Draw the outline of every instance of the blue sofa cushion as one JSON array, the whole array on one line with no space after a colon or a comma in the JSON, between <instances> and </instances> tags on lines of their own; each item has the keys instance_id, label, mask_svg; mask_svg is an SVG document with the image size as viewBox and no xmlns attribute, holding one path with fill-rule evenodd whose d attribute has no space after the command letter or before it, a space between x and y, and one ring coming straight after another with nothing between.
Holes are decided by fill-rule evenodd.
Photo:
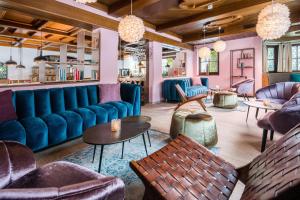
<instances>
[{"instance_id":1,"label":"blue sofa cushion","mask_svg":"<svg viewBox=\"0 0 300 200\"><path fill-rule=\"evenodd\" d=\"M64 88L64 92L65 104L65 109L68 110L72 110L78 108L77 98L76 89L75 87L67 87L69 88Z\"/></svg>"},{"instance_id":2,"label":"blue sofa cushion","mask_svg":"<svg viewBox=\"0 0 300 200\"><path fill-rule=\"evenodd\" d=\"M45 116L51 114L51 110L50 95L50 91L48 89L44 89L42 90L38 90L34 91L35 101L35 116Z\"/></svg>"},{"instance_id":3,"label":"blue sofa cushion","mask_svg":"<svg viewBox=\"0 0 300 200\"><path fill-rule=\"evenodd\" d=\"M35 111L34 92L32 91L17 91L16 94L16 110L18 118L19 119L31 117L35 117Z\"/></svg>"},{"instance_id":4,"label":"blue sofa cushion","mask_svg":"<svg viewBox=\"0 0 300 200\"><path fill-rule=\"evenodd\" d=\"M48 146L48 129L46 124L41 118L33 117L27 117L29 118L25 118L20 121L26 131L26 145L32 149L34 151L36 151L44 148Z\"/></svg>"},{"instance_id":5,"label":"blue sofa cushion","mask_svg":"<svg viewBox=\"0 0 300 200\"><path fill-rule=\"evenodd\" d=\"M118 117L118 109L112 105L108 104L99 104L96 106L98 106L105 109L107 111L108 115L108 122L109 122L114 119L117 119Z\"/></svg>"},{"instance_id":6,"label":"blue sofa cushion","mask_svg":"<svg viewBox=\"0 0 300 200\"><path fill-rule=\"evenodd\" d=\"M186 93L188 97L197 96L195 95L203 94L207 93L208 89L207 87L203 86L192 86L188 88L187 89L187 93Z\"/></svg>"},{"instance_id":7,"label":"blue sofa cushion","mask_svg":"<svg viewBox=\"0 0 300 200\"><path fill-rule=\"evenodd\" d=\"M87 88L88 87L83 86L81 87L76 87L77 94L77 98L78 106L81 107L85 107L89 105L88 93Z\"/></svg>"},{"instance_id":8,"label":"blue sofa cushion","mask_svg":"<svg viewBox=\"0 0 300 200\"><path fill-rule=\"evenodd\" d=\"M96 105L93 105L85 107L92 111L96 114L96 124L105 123L109 122L108 121L108 111L107 113L106 109L103 108Z\"/></svg>"},{"instance_id":9,"label":"blue sofa cushion","mask_svg":"<svg viewBox=\"0 0 300 200\"><path fill-rule=\"evenodd\" d=\"M290 81L295 82L300 82L300 73L294 73L290 74Z\"/></svg>"},{"instance_id":10,"label":"blue sofa cushion","mask_svg":"<svg viewBox=\"0 0 300 200\"><path fill-rule=\"evenodd\" d=\"M75 111L75 112L79 114L80 114L81 118L82 116L83 122L83 131L86 130L86 129L96 125L96 114L90 110L86 108L78 108L73 110Z\"/></svg>"},{"instance_id":11,"label":"blue sofa cushion","mask_svg":"<svg viewBox=\"0 0 300 200\"><path fill-rule=\"evenodd\" d=\"M64 94L64 90L61 88L53 88L55 89L50 89L51 108L53 113L60 113L65 111L65 105Z\"/></svg>"},{"instance_id":12,"label":"blue sofa cushion","mask_svg":"<svg viewBox=\"0 0 300 200\"><path fill-rule=\"evenodd\" d=\"M112 105L113 106L118 109L118 118L124 118L128 116L128 107L125 102L124 104L122 101L117 101L119 102L107 102L106 104Z\"/></svg>"},{"instance_id":13,"label":"blue sofa cushion","mask_svg":"<svg viewBox=\"0 0 300 200\"><path fill-rule=\"evenodd\" d=\"M25 145L26 143L26 133L24 128L18 121L14 120L9 120L11 121L7 121L0 124L0 136L1 140L10 140L19 142Z\"/></svg>"},{"instance_id":14,"label":"blue sofa cushion","mask_svg":"<svg viewBox=\"0 0 300 200\"><path fill-rule=\"evenodd\" d=\"M141 113L141 88L139 85L129 84L121 84L121 95L122 101L130 103L133 107L133 115L136 116L140 115Z\"/></svg>"},{"instance_id":15,"label":"blue sofa cushion","mask_svg":"<svg viewBox=\"0 0 300 200\"><path fill-rule=\"evenodd\" d=\"M127 108L127 116L133 116L133 105L125 101L121 101L123 102L119 102L125 104Z\"/></svg>"},{"instance_id":16,"label":"blue sofa cushion","mask_svg":"<svg viewBox=\"0 0 300 200\"><path fill-rule=\"evenodd\" d=\"M63 117L66 120L67 124L67 138L69 139L81 136L82 135L83 127L83 120L79 114L75 112L71 111L65 111L58 114Z\"/></svg>"},{"instance_id":17,"label":"blue sofa cushion","mask_svg":"<svg viewBox=\"0 0 300 200\"><path fill-rule=\"evenodd\" d=\"M48 130L48 145L53 145L58 144L66 140L67 138L67 125L66 120L62 117L56 114L52 114L45 116L41 117L45 122L47 124Z\"/></svg>"},{"instance_id":18,"label":"blue sofa cushion","mask_svg":"<svg viewBox=\"0 0 300 200\"><path fill-rule=\"evenodd\" d=\"M91 86L87 86L88 95L89 99L89 105L96 105L99 101L99 87L98 89L97 85L93 85Z\"/></svg>"}]
</instances>

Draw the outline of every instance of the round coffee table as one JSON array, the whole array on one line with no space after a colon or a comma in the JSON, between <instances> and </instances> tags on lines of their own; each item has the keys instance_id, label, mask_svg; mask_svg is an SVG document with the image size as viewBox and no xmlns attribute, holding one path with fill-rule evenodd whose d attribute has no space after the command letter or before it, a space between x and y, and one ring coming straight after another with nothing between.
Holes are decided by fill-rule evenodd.
<instances>
[{"instance_id":1,"label":"round coffee table","mask_svg":"<svg viewBox=\"0 0 300 200\"><path fill-rule=\"evenodd\" d=\"M101 124L95 126L87 129L84 133L83 136L83 141L88 144L93 145L94 145L93 162L95 156L96 146L99 145L101 146L100 157L98 170L99 174L101 170L102 159L104 146L106 145L110 145L118 143L122 143L122 157L123 159L124 147L124 143L129 140L137 137L141 135L142 135L146 154L148 157L148 155L144 133L148 132L151 126L151 124L147 122L143 121L127 121L124 119L122 120L121 121L121 130L117 132L112 132L111 129L111 123Z\"/></svg>"},{"instance_id":2,"label":"round coffee table","mask_svg":"<svg viewBox=\"0 0 300 200\"><path fill-rule=\"evenodd\" d=\"M282 105L281 104L271 103L268 106L264 105L263 101L261 100L256 100L254 101L244 101L243 103L248 106L247 116L246 118L246 122L248 121L249 111L250 111L250 107L256 108L256 113L255 115L256 119L258 118L258 114L260 109L264 109L266 113L269 110L278 110L282 108Z\"/></svg>"}]
</instances>

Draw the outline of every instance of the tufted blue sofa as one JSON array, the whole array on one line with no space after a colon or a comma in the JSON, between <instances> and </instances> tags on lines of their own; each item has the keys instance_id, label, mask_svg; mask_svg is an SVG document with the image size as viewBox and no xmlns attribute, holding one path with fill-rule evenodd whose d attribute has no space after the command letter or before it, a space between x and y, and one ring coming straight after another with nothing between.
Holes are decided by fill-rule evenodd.
<instances>
[{"instance_id":1,"label":"tufted blue sofa","mask_svg":"<svg viewBox=\"0 0 300 200\"><path fill-rule=\"evenodd\" d=\"M17 91L13 93L13 103L17 113L18 119L4 122L0 124L0 140L10 140L17 141L30 147L34 152L63 142L77 137L81 136L84 130L97 124L106 123L114 119L140 115L140 86L128 84L121 84L121 95L122 101L99 104L99 87L96 85L47 89L33 90Z\"/></svg>"},{"instance_id":2,"label":"tufted blue sofa","mask_svg":"<svg viewBox=\"0 0 300 200\"><path fill-rule=\"evenodd\" d=\"M175 85L178 84L179 84L184 91L187 96L190 97L200 94L206 94L208 90L209 86L209 83L208 78L200 78L202 85L200 86L192 86L192 79L190 78L185 78L183 79L173 79L165 80L163 83L162 89L163 97L167 102L179 102L180 100L180 98L176 90Z\"/></svg>"}]
</instances>

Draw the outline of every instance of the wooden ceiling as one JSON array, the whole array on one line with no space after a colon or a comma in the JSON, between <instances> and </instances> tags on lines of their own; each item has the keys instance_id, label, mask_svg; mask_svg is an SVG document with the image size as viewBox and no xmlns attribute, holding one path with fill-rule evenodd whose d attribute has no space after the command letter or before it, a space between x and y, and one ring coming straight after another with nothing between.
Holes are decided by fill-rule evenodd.
<instances>
[{"instance_id":1,"label":"wooden ceiling","mask_svg":"<svg viewBox=\"0 0 300 200\"><path fill-rule=\"evenodd\" d=\"M257 20L258 13L266 6L270 4L271 0L133 0L133 13L145 20L147 26L151 26L160 32L165 32L170 33L182 39L183 43L196 44L203 42L203 26L207 26L207 41L213 41L218 35L218 26L222 27L221 36L225 39L229 39L255 35L255 27ZM108 12L108 14L117 17L121 17L130 13L130 0L98 0L98 3L91 5L104 11ZM277 0L277 2L285 3L291 9L291 18L293 25L297 25L300 21L300 0ZM300 30L298 26L296 30Z\"/></svg>"},{"instance_id":2,"label":"wooden ceiling","mask_svg":"<svg viewBox=\"0 0 300 200\"><path fill-rule=\"evenodd\" d=\"M86 46L91 47L91 30L87 30L82 28L60 23L47 20L31 16L18 11L7 9L0 9L0 46L9 46L33 48L40 49L42 45L44 50L52 50L59 51L62 44L67 44L69 52L76 52L77 44L77 35L80 31L84 31L86 34Z\"/></svg>"}]
</instances>

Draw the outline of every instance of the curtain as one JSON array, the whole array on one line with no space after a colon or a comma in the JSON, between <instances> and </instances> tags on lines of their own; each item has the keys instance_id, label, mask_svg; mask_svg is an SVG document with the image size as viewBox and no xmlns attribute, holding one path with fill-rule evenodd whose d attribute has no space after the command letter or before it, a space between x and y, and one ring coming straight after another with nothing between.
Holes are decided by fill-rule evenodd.
<instances>
[{"instance_id":1,"label":"curtain","mask_svg":"<svg viewBox=\"0 0 300 200\"><path fill-rule=\"evenodd\" d=\"M292 45L290 43L286 43L285 45L284 43L283 56L283 71L286 72L292 72Z\"/></svg>"},{"instance_id":2,"label":"curtain","mask_svg":"<svg viewBox=\"0 0 300 200\"><path fill-rule=\"evenodd\" d=\"M263 64L262 62L263 66L263 72L266 73L269 71L268 66L268 56L267 45L264 41L263 46Z\"/></svg>"},{"instance_id":3,"label":"curtain","mask_svg":"<svg viewBox=\"0 0 300 200\"><path fill-rule=\"evenodd\" d=\"M277 68L277 72L284 72L283 61L283 48L284 50L283 44L279 44L278 47L278 57Z\"/></svg>"}]
</instances>

